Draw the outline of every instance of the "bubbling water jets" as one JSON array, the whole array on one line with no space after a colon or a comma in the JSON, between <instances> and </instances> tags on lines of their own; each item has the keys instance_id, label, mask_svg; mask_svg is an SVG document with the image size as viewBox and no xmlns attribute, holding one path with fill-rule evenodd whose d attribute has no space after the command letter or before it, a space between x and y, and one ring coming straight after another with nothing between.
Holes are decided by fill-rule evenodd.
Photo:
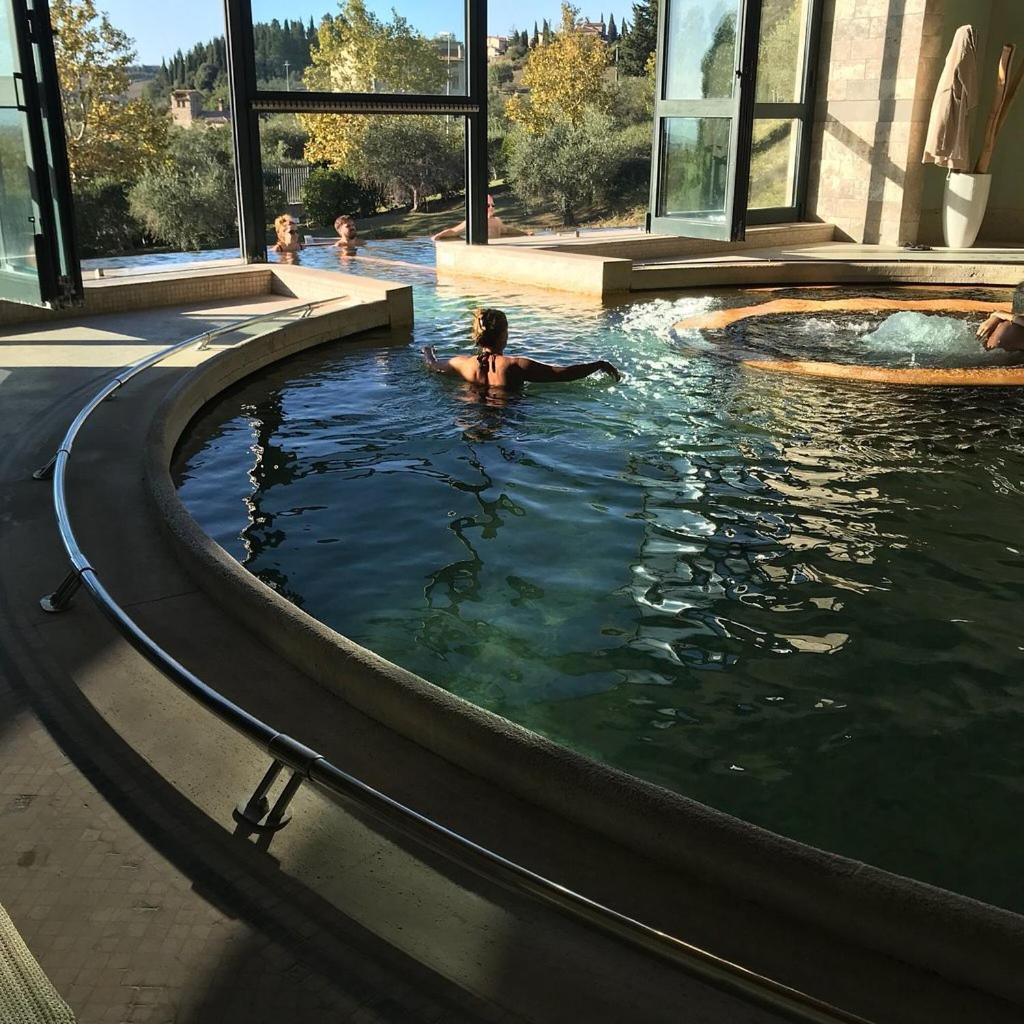
<instances>
[{"instance_id":1,"label":"bubbling water jets","mask_svg":"<svg viewBox=\"0 0 1024 1024\"><path fill-rule=\"evenodd\" d=\"M980 347L975 325L969 321L951 317L904 311L889 316L873 330L863 336L863 342L876 353L906 358L912 366L920 358L929 362L955 360L959 357L977 357Z\"/></svg>"},{"instance_id":2,"label":"bubbling water jets","mask_svg":"<svg viewBox=\"0 0 1024 1024\"><path fill-rule=\"evenodd\" d=\"M671 300L659 299L633 304L624 311L619 326L622 331L628 334L647 334L664 340L674 336L673 325L679 320L712 310L720 305L719 301L709 296L689 296ZM693 332L695 336L699 337L698 332Z\"/></svg>"}]
</instances>

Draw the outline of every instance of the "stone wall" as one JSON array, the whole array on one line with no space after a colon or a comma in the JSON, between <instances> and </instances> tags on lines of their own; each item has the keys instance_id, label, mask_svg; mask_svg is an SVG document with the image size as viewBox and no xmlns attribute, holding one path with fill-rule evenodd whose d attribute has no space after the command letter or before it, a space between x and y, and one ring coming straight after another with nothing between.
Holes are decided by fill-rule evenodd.
<instances>
[{"instance_id":1,"label":"stone wall","mask_svg":"<svg viewBox=\"0 0 1024 1024\"><path fill-rule=\"evenodd\" d=\"M941 0L825 0L823 18L808 197L808 219L834 222L840 237L858 242L894 244L917 241L920 224L923 171L921 160L932 91L943 61Z\"/></svg>"}]
</instances>

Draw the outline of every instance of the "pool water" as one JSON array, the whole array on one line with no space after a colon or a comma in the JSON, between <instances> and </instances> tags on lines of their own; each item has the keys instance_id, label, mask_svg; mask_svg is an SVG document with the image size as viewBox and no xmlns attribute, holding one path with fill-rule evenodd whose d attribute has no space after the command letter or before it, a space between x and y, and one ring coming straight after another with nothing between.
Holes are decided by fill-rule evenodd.
<instances>
[{"instance_id":1,"label":"pool water","mask_svg":"<svg viewBox=\"0 0 1024 1024\"><path fill-rule=\"evenodd\" d=\"M557 362L609 358L627 373L622 384L598 377L491 398L420 368L418 346L434 343L442 356L466 349L470 309L497 297L436 285L432 272L365 264L361 272L414 282L417 320L413 339L383 336L323 347L261 372L213 401L193 423L174 464L182 499L208 532L261 579L331 627L453 692L590 756L789 836L1011 908L1024 911L1017 818L1024 709L1024 393L1011 389L908 389L759 374L700 338L674 334L669 326L689 314L758 301L753 293L648 298L605 308L553 295L504 294L514 349ZM427 264L430 243L405 245L400 259ZM335 253L319 252L320 266L339 265Z\"/></svg>"}]
</instances>

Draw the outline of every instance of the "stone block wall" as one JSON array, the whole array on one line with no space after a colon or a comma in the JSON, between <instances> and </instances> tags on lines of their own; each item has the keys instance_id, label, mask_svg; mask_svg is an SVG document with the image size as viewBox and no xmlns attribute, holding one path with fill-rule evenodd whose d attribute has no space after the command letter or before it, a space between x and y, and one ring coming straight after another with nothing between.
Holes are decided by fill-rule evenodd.
<instances>
[{"instance_id":1,"label":"stone block wall","mask_svg":"<svg viewBox=\"0 0 1024 1024\"><path fill-rule=\"evenodd\" d=\"M920 223L923 170L921 161L932 92L943 61L941 0L825 0L823 18L808 197L808 219L834 222L839 237L858 242L892 244L917 241Z\"/></svg>"}]
</instances>

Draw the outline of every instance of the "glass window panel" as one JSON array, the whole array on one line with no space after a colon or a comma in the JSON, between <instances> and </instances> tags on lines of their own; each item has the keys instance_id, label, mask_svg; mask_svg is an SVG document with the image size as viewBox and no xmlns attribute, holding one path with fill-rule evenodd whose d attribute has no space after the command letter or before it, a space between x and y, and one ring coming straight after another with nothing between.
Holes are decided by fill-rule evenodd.
<instances>
[{"instance_id":1,"label":"glass window panel","mask_svg":"<svg viewBox=\"0 0 1024 1024\"><path fill-rule=\"evenodd\" d=\"M325 0L307 5L304 17L295 19L287 0L252 0L257 85L261 90L316 91L393 94L467 95L465 11L465 0L437 0L430 4L401 5L379 0Z\"/></svg>"},{"instance_id":2,"label":"glass window panel","mask_svg":"<svg viewBox=\"0 0 1024 1024\"><path fill-rule=\"evenodd\" d=\"M764 0L762 9L756 101L769 103L800 102L802 98L808 0Z\"/></svg>"},{"instance_id":3,"label":"glass window panel","mask_svg":"<svg viewBox=\"0 0 1024 1024\"><path fill-rule=\"evenodd\" d=\"M668 9L667 43L664 82L664 98L672 100L732 97L736 85L738 0L673 0Z\"/></svg>"},{"instance_id":4,"label":"glass window panel","mask_svg":"<svg viewBox=\"0 0 1024 1024\"><path fill-rule=\"evenodd\" d=\"M465 217L464 119L442 115L273 115L260 119L263 153L280 148L285 137L294 148L277 163L265 162L265 199L270 243L282 246L271 256L316 267L336 267L339 259L345 266L367 241L373 243L361 255L374 255L379 240L394 238L428 238L436 232L460 223ZM278 236L275 220L283 214L296 221L298 238L307 247L300 250L287 238ZM506 198L499 203L506 222L515 227L515 218L505 214ZM346 225L338 218L351 218L354 223Z\"/></svg>"},{"instance_id":5,"label":"glass window panel","mask_svg":"<svg viewBox=\"0 0 1024 1024\"><path fill-rule=\"evenodd\" d=\"M730 118L666 118L662 122L661 156L658 216L696 217L709 221L724 221L729 173L729 147L732 122Z\"/></svg>"},{"instance_id":6,"label":"glass window panel","mask_svg":"<svg viewBox=\"0 0 1024 1024\"><path fill-rule=\"evenodd\" d=\"M799 156L800 122L796 119L759 119L754 120L753 130L748 209L759 209L795 206L795 183Z\"/></svg>"},{"instance_id":7,"label":"glass window panel","mask_svg":"<svg viewBox=\"0 0 1024 1024\"><path fill-rule=\"evenodd\" d=\"M0 285L5 297L39 303L41 295L38 279L35 239L37 228L37 212L32 186L32 166L26 114L16 109L19 99L13 75L19 72L11 9L5 3L0 9L0 77L2 84L0 91L0 273L4 279Z\"/></svg>"}]
</instances>

